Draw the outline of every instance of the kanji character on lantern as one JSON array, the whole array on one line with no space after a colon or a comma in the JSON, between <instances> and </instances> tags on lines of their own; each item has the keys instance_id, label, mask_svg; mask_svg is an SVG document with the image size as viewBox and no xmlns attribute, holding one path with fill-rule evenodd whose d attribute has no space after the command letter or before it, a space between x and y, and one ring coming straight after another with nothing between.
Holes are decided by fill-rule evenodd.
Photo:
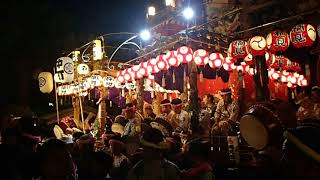
<instances>
[{"instance_id":1,"label":"kanji character on lantern","mask_svg":"<svg viewBox=\"0 0 320 180\"><path fill-rule=\"evenodd\" d=\"M232 42L231 42L229 46L228 52L230 57L237 59L242 59L246 57L248 53L247 47L247 43L245 41L241 40L237 40Z\"/></svg>"},{"instance_id":2,"label":"kanji character on lantern","mask_svg":"<svg viewBox=\"0 0 320 180\"><path fill-rule=\"evenodd\" d=\"M290 32L290 39L294 47L299 48L304 47L308 47L313 45L316 39L316 33L315 29L312 25L308 24L299 24L292 28L292 29Z\"/></svg>"},{"instance_id":3,"label":"kanji character on lantern","mask_svg":"<svg viewBox=\"0 0 320 180\"><path fill-rule=\"evenodd\" d=\"M190 47L184 46L183 46L177 49L177 57L180 63L185 64L191 62L193 58L193 51Z\"/></svg>"},{"instance_id":4,"label":"kanji character on lantern","mask_svg":"<svg viewBox=\"0 0 320 180\"><path fill-rule=\"evenodd\" d=\"M271 52L286 51L289 47L290 43L290 39L288 34L286 32L282 31L274 31L270 33L266 36L267 47Z\"/></svg>"},{"instance_id":5,"label":"kanji character on lantern","mask_svg":"<svg viewBox=\"0 0 320 180\"><path fill-rule=\"evenodd\" d=\"M251 38L250 38L248 42L248 48L250 53L254 56L260 56L265 55L267 47L266 41L264 37L260 36L255 36Z\"/></svg>"}]
</instances>

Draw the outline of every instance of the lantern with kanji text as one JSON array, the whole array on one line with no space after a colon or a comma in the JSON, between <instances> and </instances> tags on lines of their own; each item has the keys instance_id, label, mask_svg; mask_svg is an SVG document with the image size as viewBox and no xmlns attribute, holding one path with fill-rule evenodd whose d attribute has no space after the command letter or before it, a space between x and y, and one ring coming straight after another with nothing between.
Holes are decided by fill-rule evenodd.
<instances>
[{"instance_id":1,"label":"lantern with kanji text","mask_svg":"<svg viewBox=\"0 0 320 180\"><path fill-rule=\"evenodd\" d=\"M285 51L289 48L290 44L290 40L289 36L286 32L277 30L278 31L273 31L267 35L266 40L267 44L267 48L272 52L281 52Z\"/></svg>"},{"instance_id":2,"label":"lantern with kanji text","mask_svg":"<svg viewBox=\"0 0 320 180\"><path fill-rule=\"evenodd\" d=\"M246 42L242 40L237 40L232 42L231 42L229 46L228 53L230 57L237 59L243 59L247 56L248 52L247 46L247 42Z\"/></svg>"},{"instance_id":3,"label":"lantern with kanji text","mask_svg":"<svg viewBox=\"0 0 320 180\"><path fill-rule=\"evenodd\" d=\"M294 47L299 48L304 47L308 47L313 45L316 39L316 33L315 29L312 25L308 24L299 24L292 28L292 29L290 32L290 40Z\"/></svg>"},{"instance_id":4,"label":"lantern with kanji text","mask_svg":"<svg viewBox=\"0 0 320 180\"><path fill-rule=\"evenodd\" d=\"M62 57L57 59L55 69L55 76L54 78L56 82L64 83L68 83L73 81L74 77L74 64L72 59L68 57Z\"/></svg>"}]
</instances>

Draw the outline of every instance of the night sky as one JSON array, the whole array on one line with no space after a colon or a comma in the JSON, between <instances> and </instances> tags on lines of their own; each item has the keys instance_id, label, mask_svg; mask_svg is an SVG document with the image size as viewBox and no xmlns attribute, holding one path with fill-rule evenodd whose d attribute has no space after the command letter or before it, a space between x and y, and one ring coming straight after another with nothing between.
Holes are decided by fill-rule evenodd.
<instances>
[{"instance_id":1,"label":"night sky","mask_svg":"<svg viewBox=\"0 0 320 180\"><path fill-rule=\"evenodd\" d=\"M2 42L5 47L4 51L1 56L2 68L2 75L5 86L1 92L1 105L12 104L17 104L35 106L47 101L48 97L40 93L38 87L38 83L35 79L34 72L46 70L50 70L56 59L64 52L79 47L85 43L102 34L113 32L138 32L145 27L145 11L147 4L147 0L94 0L90 1L86 0L34 0L30 1L24 0L7 0L7 2L1 2L2 10L5 14L2 24ZM114 44L118 39L112 38L106 40L107 44Z\"/></svg>"}]
</instances>

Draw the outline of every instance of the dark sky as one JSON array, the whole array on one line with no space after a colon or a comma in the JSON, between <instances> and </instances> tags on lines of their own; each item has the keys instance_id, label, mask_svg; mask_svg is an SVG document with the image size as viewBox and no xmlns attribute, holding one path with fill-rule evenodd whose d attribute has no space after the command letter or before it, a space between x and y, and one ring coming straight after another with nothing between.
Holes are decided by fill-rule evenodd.
<instances>
[{"instance_id":1,"label":"dark sky","mask_svg":"<svg viewBox=\"0 0 320 180\"><path fill-rule=\"evenodd\" d=\"M46 0L7 0L1 2L1 11L5 14L2 23L2 44L6 46L1 59L3 68L2 75L6 77L3 83L6 84L6 88L1 91L1 104L37 104L37 99L48 98L40 94L37 85L36 81L32 79L33 71L38 68L42 68L49 71L56 59L60 56L62 52L67 51L80 46L84 43L99 35L112 32L138 32L145 27L145 11L148 0ZM113 39L107 39L107 43Z\"/></svg>"}]
</instances>

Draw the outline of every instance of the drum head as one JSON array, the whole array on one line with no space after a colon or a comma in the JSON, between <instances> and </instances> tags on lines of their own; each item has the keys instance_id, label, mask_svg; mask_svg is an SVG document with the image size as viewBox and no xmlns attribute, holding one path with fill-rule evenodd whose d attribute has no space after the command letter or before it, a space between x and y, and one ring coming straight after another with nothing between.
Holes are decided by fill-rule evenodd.
<instances>
[{"instance_id":1,"label":"drum head","mask_svg":"<svg viewBox=\"0 0 320 180\"><path fill-rule=\"evenodd\" d=\"M262 149L266 147L268 143L269 139L269 137L268 132L266 128L263 124L259 119L252 115L244 115L240 120L240 131L241 135L249 145L256 149Z\"/></svg>"}]
</instances>

